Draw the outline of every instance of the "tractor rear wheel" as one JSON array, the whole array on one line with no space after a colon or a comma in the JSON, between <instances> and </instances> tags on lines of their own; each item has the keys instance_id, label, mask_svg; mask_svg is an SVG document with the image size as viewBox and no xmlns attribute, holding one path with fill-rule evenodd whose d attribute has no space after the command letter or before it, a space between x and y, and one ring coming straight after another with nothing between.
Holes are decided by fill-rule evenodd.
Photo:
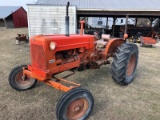
<instances>
[{"instance_id":1,"label":"tractor rear wheel","mask_svg":"<svg viewBox=\"0 0 160 120\"><path fill-rule=\"evenodd\" d=\"M118 84L123 85L127 85L132 82L135 74L136 66L137 68L138 58L138 49L137 45L129 43L125 43L123 44L119 47L118 48L116 54L115 52L115 57L113 57L113 62L111 66L112 72L112 77L114 81Z\"/></svg>"},{"instance_id":2,"label":"tractor rear wheel","mask_svg":"<svg viewBox=\"0 0 160 120\"><path fill-rule=\"evenodd\" d=\"M27 66L25 65L20 65L22 66L18 66L13 69L10 73L9 76L9 83L12 88L18 91L22 91L30 89L34 87L37 81L36 79L29 77L31 76L26 75L24 79L23 76L23 72L22 68Z\"/></svg>"},{"instance_id":3,"label":"tractor rear wheel","mask_svg":"<svg viewBox=\"0 0 160 120\"><path fill-rule=\"evenodd\" d=\"M94 99L90 91L86 90L87 89L78 88L74 88L72 89L63 95L60 99L56 107L56 112L57 120L85 120L90 114L93 108L94 104Z\"/></svg>"}]
</instances>

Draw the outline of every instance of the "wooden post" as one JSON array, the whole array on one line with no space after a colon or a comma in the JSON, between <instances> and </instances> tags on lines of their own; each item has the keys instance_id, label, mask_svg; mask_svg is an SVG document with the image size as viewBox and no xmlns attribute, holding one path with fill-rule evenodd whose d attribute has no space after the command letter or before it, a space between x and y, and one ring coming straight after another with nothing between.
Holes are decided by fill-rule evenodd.
<instances>
[{"instance_id":1,"label":"wooden post","mask_svg":"<svg viewBox=\"0 0 160 120\"><path fill-rule=\"evenodd\" d=\"M7 24L5 18L3 19L5 24L5 28L7 28Z\"/></svg>"},{"instance_id":2,"label":"wooden post","mask_svg":"<svg viewBox=\"0 0 160 120\"><path fill-rule=\"evenodd\" d=\"M137 25L138 17L137 15L135 23L135 28Z\"/></svg>"},{"instance_id":3,"label":"wooden post","mask_svg":"<svg viewBox=\"0 0 160 120\"><path fill-rule=\"evenodd\" d=\"M80 20L80 18L81 17L77 16L77 22L76 33L79 34L80 32L80 22L79 24Z\"/></svg>"},{"instance_id":4,"label":"wooden post","mask_svg":"<svg viewBox=\"0 0 160 120\"><path fill-rule=\"evenodd\" d=\"M108 18L107 16L106 27L107 29L108 23Z\"/></svg>"},{"instance_id":5,"label":"wooden post","mask_svg":"<svg viewBox=\"0 0 160 120\"><path fill-rule=\"evenodd\" d=\"M151 22L150 23L150 27L152 27L152 25L153 21L157 18L148 18Z\"/></svg>"},{"instance_id":6,"label":"wooden post","mask_svg":"<svg viewBox=\"0 0 160 120\"><path fill-rule=\"evenodd\" d=\"M80 29L80 23L79 25L80 19L80 18L81 17L77 16L77 29Z\"/></svg>"},{"instance_id":7,"label":"wooden post","mask_svg":"<svg viewBox=\"0 0 160 120\"><path fill-rule=\"evenodd\" d=\"M117 18L115 17L113 17L113 24L112 35L114 38L115 28L115 22Z\"/></svg>"},{"instance_id":8,"label":"wooden post","mask_svg":"<svg viewBox=\"0 0 160 120\"><path fill-rule=\"evenodd\" d=\"M158 28L160 28L160 18L158 18Z\"/></svg>"},{"instance_id":9,"label":"wooden post","mask_svg":"<svg viewBox=\"0 0 160 120\"><path fill-rule=\"evenodd\" d=\"M125 32L123 33L127 34L127 29L128 21L128 17L130 16L126 15L126 21L125 28Z\"/></svg>"},{"instance_id":10,"label":"wooden post","mask_svg":"<svg viewBox=\"0 0 160 120\"><path fill-rule=\"evenodd\" d=\"M150 21L150 27L152 27L153 19L153 18L150 19L151 23Z\"/></svg>"}]
</instances>

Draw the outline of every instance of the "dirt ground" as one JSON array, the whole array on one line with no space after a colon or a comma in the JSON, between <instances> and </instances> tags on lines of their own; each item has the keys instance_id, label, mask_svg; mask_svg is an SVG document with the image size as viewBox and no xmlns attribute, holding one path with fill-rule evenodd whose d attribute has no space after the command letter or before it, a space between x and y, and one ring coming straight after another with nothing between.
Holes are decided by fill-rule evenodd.
<instances>
[{"instance_id":1,"label":"dirt ground","mask_svg":"<svg viewBox=\"0 0 160 120\"><path fill-rule=\"evenodd\" d=\"M93 111L88 119L89 120L159 120L160 116L160 66L160 42L152 48L145 48L139 47L139 62L134 81L129 85L125 87L120 86L114 83L111 77L110 65L103 66L98 70L87 70L82 72L78 72L73 76L68 79L78 82L82 84L82 87L89 89L92 93L95 99L95 105ZM25 43L21 43L21 45L15 45L15 38L17 33L27 33L27 28L17 29L5 29L5 30L1 28L0 31L0 81L0 120L56 120L55 112L56 104L63 92L54 89L48 86L43 83L38 82L35 88L27 91L22 92L18 92L11 88L8 83L8 76L11 69L17 65L22 64L26 64L30 63L29 49L29 45Z\"/></svg>"}]
</instances>

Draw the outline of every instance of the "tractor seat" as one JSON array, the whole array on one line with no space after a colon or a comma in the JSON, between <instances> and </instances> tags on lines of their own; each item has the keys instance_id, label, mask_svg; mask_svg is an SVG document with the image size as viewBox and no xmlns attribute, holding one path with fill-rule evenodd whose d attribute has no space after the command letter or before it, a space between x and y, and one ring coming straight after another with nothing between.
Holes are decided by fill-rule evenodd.
<instances>
[{"instance_id":1,"label":"tractor seat","mask_svg":"<svg viewBox=\"0 0 160 120\"><path fill-rule=\"evenodd\" d=\"M101 39L97 41L96 42L96 48L104 48L107 44L109 42L107 42L102 39Z\"/></svg>"},{"instance_id":2,"label":"tractor seat","mask_svg":"<svg viewBox=\"0 0 160 120\"><path fill-rule=\"evenodd\" d=\"M110 34L102 34L101 38L105 41L109 41L110 37Z\"/></svg>"},{"instance_id":3,"label":"tractor seat","mask_svg":"<svg viewBox=\"0 0 160 120\"><path fill-rule=\"evenodd\" d=\"M106 44L107 45L109 38L110 40L110 35L106 34L102 34L102 39L101 39L97 41L96 42L96 48L99 49L105 48Z\"/></svg>"}]
</instances>

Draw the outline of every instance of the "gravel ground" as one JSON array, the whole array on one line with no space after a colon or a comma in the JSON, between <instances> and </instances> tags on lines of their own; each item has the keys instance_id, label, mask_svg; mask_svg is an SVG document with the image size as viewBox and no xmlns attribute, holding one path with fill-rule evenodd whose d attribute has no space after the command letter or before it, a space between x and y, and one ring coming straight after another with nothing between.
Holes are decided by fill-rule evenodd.
<instances>
[{"instance_id":1,"label":"gravel ground","mask_svg":"<svg viewBox=\"0 0 160 120\"><path fill-rule=\"evenodd\" d=\"M103 66L98 70L87 70L82 72L78 72L73 76L69 78L72 81L82 84L82 87L89 89L92 93L95 99L95 105L93 111L88 120L159 120L160 116L160 91L159 93L160 85L160 49L160 45L159 43L152 47L154 48L149 48L139 47L139 62L134 81L129 85L125 87L120 86L114 83L111 77L110 69L110 65ZM9 86L8 81L8 76L11 69L17 65L22 64L26 64L30 63L29 45L22 42L21 45L15 45L15 38L17 33L27 33L27 28L15 29L4 29L0 28L0 69L0 120L56 120L55 112L56 104L63 92L54 89L48 86L43 83L38 82L35 88L27 91L22 92L18 92L14 90Z\"/></svg>"}]
</instances>

